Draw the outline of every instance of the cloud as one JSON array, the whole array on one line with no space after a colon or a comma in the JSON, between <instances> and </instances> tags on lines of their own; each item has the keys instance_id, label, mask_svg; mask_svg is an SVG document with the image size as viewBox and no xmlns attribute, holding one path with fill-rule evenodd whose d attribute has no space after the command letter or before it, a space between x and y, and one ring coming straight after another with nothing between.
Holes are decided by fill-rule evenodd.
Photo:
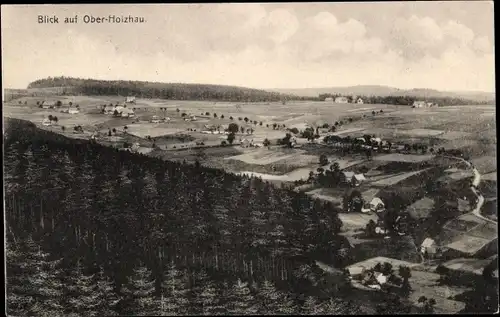
<instances>
[{"instance_id":1,"label":"cloud","mask_svg":"<svg viewBox=\"0 0 500 317\"><path fill-rule=\"evenodd\" d=\"M441 18L412 11L406 16L401 14L395 19L371 19L365 15L355 15L359 8L348 13L323 6L318 9L308 11L295 6L256 4L241 4L181 5L141 10L148 20L148 25L108 26L77 25L71 26L39 26L24 14L21 20L9 19L8 29L2 18L2 31L4 70L5 80L21 87L36 78L59 75L89 77L104 79L131 79L176 82L197 82L247 86L260 88L279 87L303 87L372 84L389 85L403 88L424 87L463 90L470 89L491 90L494 86L494 48L491 37L459 19L445 14ZM122 14L116 8L114 14Z\"/></svg>"}]
</instances>

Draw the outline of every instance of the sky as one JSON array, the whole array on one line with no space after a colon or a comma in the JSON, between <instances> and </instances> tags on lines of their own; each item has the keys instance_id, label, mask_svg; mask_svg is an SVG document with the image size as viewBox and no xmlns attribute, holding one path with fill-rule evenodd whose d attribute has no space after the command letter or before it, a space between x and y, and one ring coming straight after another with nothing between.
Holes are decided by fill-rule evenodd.
<instances>
[{"instance_id":1,"label":"sky","mask_svg":"<svg viewBox=\"0 0 500 317\"><path fill-rule=\"evenodd\" d=\"M50 76L64 76L116 80L135 80L233 85L257 88L305 88L362 85L385 85L404 89L423 88L451 91L478 91L495 92L493 1L428 1L424 2L325 3L162 4L150 5L49 5L1 6L2 57L2 85L7 88L26 88L31 81ZM145 22L136 24L84 23L84 15L97 17L120 16L144 17ZM59 24L38 23L38 15L58 16ZM78 23L64 24L64 17L78 17Z\"/></svg>"}]
</instances>

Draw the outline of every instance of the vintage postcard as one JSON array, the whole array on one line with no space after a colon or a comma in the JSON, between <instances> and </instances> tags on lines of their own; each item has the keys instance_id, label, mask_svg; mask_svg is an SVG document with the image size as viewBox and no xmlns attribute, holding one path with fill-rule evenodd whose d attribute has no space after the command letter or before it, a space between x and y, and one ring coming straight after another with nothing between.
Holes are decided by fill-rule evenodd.
<instances>
[{"instance_id":1,"label":"vintage postcard","mask_svg":"<svg viewBox=\"0 0 500 317\"><path fill-rule=\"evenodd\" d=\"M497 148L493 1L278 3L1 5L3 149L6 309L7 316L113 316L224 315L492 314L498 312Z\"/></svg>"}]
</instances>

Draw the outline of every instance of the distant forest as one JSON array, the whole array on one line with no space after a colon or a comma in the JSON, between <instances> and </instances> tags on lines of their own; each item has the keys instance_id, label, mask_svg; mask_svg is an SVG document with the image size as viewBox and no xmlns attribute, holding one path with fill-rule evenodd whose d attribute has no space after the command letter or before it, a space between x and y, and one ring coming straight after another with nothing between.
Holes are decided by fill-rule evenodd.
<instances>
[{"instance_id":1,"label":"distant forest","mask_svg":"<svg viewBox=\"0 0 500 317\"><path fill-rule=\"evenodd\" d=\"M416 101L424 101L429 102L436 103L440 106L469 105L488 105L492 103L492 101L483 101L471 100L462 98L450 97L433 97L427 98L408 96L367 96L359 95L355 97L363 98L363 103L368 104L382 104L401 105L405 105L410 106ZM342 95L336 94L319 94L319 100L326 100L324 99L330 97L334 98ZM352 101L352 96L347 96L350 102Z\"/></svg>"},{"instance_id":2,"label":"distant forest","mask_svg":"<svg viewBox=\"0 0 500 317\"><path fill-rule=\"evenodd\" d=\"M329 302L333 294L349 294L348 290L339 293L341 284L320 287L327 295L315 291L319 282L309 275L314 271L313 259L320 259L339 267L346 265L345 238L339 235L342 224L334 206L284 188L278 188L259 179L242 177L219 170L161 160L110 148L84 140L73 140L51 132L41 130L22 120L7 119L4 146L6 219L8 234L8 309L15 315L51 314L57 316L93 311L96 316L110 310L121 315L169 314L173 311L177 314L213 313L219 309L234 314L263 313L322 313L318 306L322 301L323 312L345 314L358 311L347 301ZM171 283L182 283L174 288Z\"/></svg>"},{"instance_id":3,"label":"distant forest","mask_svg":"<svg viewBox=\"0 0 500 317\"><path fill-rule=\"evenodd\" d=\"M63 77L51 77L35 81L29 84L28 89L37 88L67 87L72 89L68 92L72 94L95 95L117 95L128 96L132 95L141 98L153 98L177 100L194 100L246 102L273 102L291 100L313 100L317 98L301 97L254 89L232 86L200 84L168 83L164 83L140 81L114 81Z\"/></svg>"},{"instance_id":4,"label":"distant forest","mask_svg":"<svg viewBox=\"0 0 500 317\"><path fill-rule=\"evenodd\" d=\"M136 96L140 98L154 98L174 100L196 100L242 102L275 102L298 101L323 101L328 97L342 96L334 93L321 94L317 97L308 97L234 86L199 84L171 83L165 83L141 81L105 80L86 79L61 76L59 77L50 77L34 81L28 85L28 89L50 89L53 94L60 95L73 95L77 94L88 95L107 95ZM432 97L426 98L410 96L383 96L357 95L367 104L375 104L412 105L414 101L419 100L436 103L442 106L465 105L476 105L491 104L493 101L479 101L465 98L447 97ZM26 95L22 91L10 90L7 100ZM349 100L353 96L346 96ZM40 91L32 94L41 93Z\"/></svg>"}]
</instances>

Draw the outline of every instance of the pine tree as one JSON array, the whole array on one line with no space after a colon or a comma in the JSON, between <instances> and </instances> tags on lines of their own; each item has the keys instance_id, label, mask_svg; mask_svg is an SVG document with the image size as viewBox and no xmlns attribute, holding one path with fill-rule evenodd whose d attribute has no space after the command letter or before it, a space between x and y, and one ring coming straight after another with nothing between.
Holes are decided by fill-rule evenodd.
<instances>
[{"instance_id":1,"label":"pine tree","mask_svg":"<svg viewBox=\"0 0 500 317\"><path fill-rule=\"evenodd\" d=\"M320 315L325 313L324 307L320 305L318 300L314 297L312 296L308 296L310 297L307 297L302 306L302 314L307 315Z\"/></svg>"},{"instance_id":2,"label":"pine tree","mask_svg":"<svg viewBox=\"0 0 500 317\"><path fill-rule=\"evenodd\" d=\"M18 316L25 314L26 310L33 302L34 298L25 294L24 283L26 283L27 279L22 269L23 264L25 261L23 254L19 249L17 245L7 240L6 245L6 250L7 278L6 282L7 298L6 305L7 303L7 315Z\"/></svg>"},{"instance_id":3,"label":"pine tree","mask_svg":"<svg viewBox=\"0 0 500 317\"><path fill-rule=\"evenodd\" d=\"M258 308L254 297L251 293L247 283L242 283L240 279L238 279L237 283L232 287L231 292L228 297L228 306L227 312L232 315L240 315L257 314Z\"/></svg>"},{"instance_id":4,"label":"pine tree","mask_svg":"<svg viewBox=\"0 0 500 317\"><path fill-rule=\"evenodd\" d=\"M122 290L125 295L126 303L125 311L127 314L140 315L160 315L160 302L154 297L154 280L151 279L151 272L146 267L141 265L141 266L134 268L132 276L127 278L127 283Z\"/></svg>"},{"instance_id":5,"label":"pine tree","mask_svg":"<svg viewBox=\"0 0 500 317\"><path fill-rule=\"evenodd\" d=\"M97 298L97 302L95 307L97 312L102 316L107 316L118 315L114 309L120 298L116 294L112 285L112 281L110 281L105 274L103 269L101 268L96 276L96 287L95 291L98 296Z\"/></svg>"},{"instance_id":6,"label":"pine tree","mask_svg":"<svg viewBox=\"0 0 500 317\"><path fill-rule=\"evenodd\" d=\"M220 298L215 284L203 269L197 276L197 281L195 289L193 291L195 298L196 307L198 311L196 312L204 315L214 315L218 314L223 313L223 308L220 304Z\"/></svg>"},{"instance_id":7,"label":"pine tree","mask_svg":"<svg viewBox=\"0 0 500 317\"><path fill-rule=\"evenodd\" d=\"M274 286L272 282L265 280L261 286L258 293L257 298L261 304L262 314L294 314L296 310L293 300L288 296L279 290Z\"/></svg>"},{"instance_id":8,"label":"pine tree","mask_svg":"<svg viewBox=\"0 0 500 317\"><path fill-rule=\"evenodd\" d=\"M63 308L60 303L62 292L62 284L59 278L61 273L57 267L61 260L49 260L49 254L42 251L39 245L33 241L32 237L28 237L24 246L24 253L22 257L24 262L20 265L22 285L12 285L11 291L14 310L19 309L25 314L40 316L63 316Z\"/></svg>"},{"instance_id":9,"label":"pine tree","mask_svg":"<svg viewBox=\"0 0 500 317\"><path fill-rule=\"evenodd\" d=\"M188 304L186 284L186 276L176 267L173 261L169 264L167 275L162 284L161 307L161 311L163 316L182 315L187 313L189 304Z\"/></svg>"},{"instance_id":10,"label":"pine tree","mask_svg":"<svg viewBox=\"0 0 500 317\"><path fill-rule=\"evenodd\" d=\"M80 263L80 261L78 261L77 265L72 269L66 281L65 286L67 301L65 308L68 313L73 313L80 316L82 315L87 316L99 316L98 305L99 294L96 291L96 287L93 275L85 275L83 272L83 268Z\"/></svg>"}]
</instances>

